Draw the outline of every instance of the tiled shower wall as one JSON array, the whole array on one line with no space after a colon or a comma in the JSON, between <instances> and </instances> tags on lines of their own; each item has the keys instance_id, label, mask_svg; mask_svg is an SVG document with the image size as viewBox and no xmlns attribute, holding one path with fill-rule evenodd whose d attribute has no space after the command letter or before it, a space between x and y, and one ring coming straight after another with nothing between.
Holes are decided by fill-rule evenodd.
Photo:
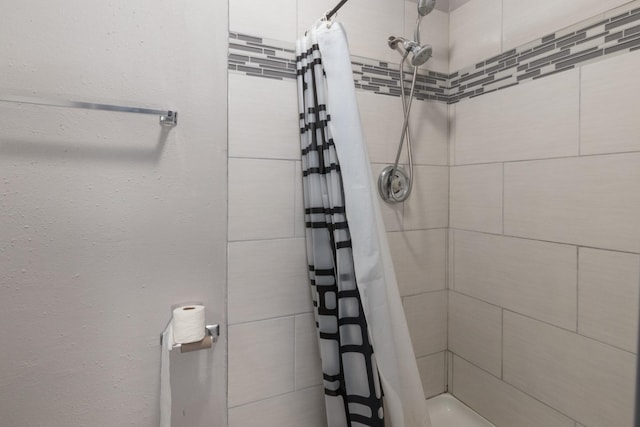
<instances>
[{"instance_id":1,"label":"tiled shower wall","mask_svg":"<svg viewBox=\"0 0 640 427\"><path fill-rule=\"evenodd\" d=\"M562 72L452 105L451 137L449 266L450 276L448 347L451 353L449 387L456 396L500 427L632 426L640 273L640 102L640 52L626 48L596 62L584 62ZM474 0L451 13L451 63L454 69L472 65L590 16L598 15L582 28L640 7L637 1L626 5L623 10L606 11L625 2L566 1ZM636 35L640 21L624 17L629 23L609 25L608 40Z\"/></svg>"},{"instance_id":2,"label":"tiled shower wall","mask_svg":"<svg viewBox=\"0 0 640 427\"><path fill-rule=\"evenodd\" d=\"M423 98L446 95L454 105L421 100L415 103L414 139L417 152L416 192L406 205L382 208L405 308L427 396L444 391L446 382L455 395L501 427L630 425L639 271L640 166L637 125L638 55L634 50L635 18L611 24L611 18L640 7L636 2L614 12L607 12L625 1L568 1L472 0L448 15L437 10L426 19L422 37L433 44L436 55L429 64L435 76L425 72ZM334 3L281 0L265 5L238 0L231 1L229 106L229 427L246 426L259 413L263 425L323 425L322 391L305 268L295 82L286 62L292 59L293 39ZM415 12L414 3L351 0L339 16L348 26L361 113L374 174L393 161L402 115L393 88L396 55L385 46L390 34L411 35ZM514 55L519 57L511 79L518 85L480 96L452 98L486 76L473 77L479 70L491 75L494 62L509 64ZM548 37L552 32L593 16L590 30L574 35ZM573 60L558 74L537 80L536 70L558 69L554 60ZM594 47L611 56L593 64ZM443 376L447 347L449 378ZM449 88L438 78L448 73ZM585 45L591 58L581 58Z\"/></svg>"},{"instance_id":3,"label":"tiled shower wall","mask_svg":"<svg viewBox=\"0 0 640 427\"><path fill-rule=\"evenodd\" d=\"M229 140L229 237L228 251L229 377L229 427L249 427L259 417L261 426L324 427L323 393L306 268L302 206L296 83L288 67L295 39L327 10L334 6L334 1L277 0L268 2L230 1ZM415 350L427 397L445 391L447 335L446 247L448 220L448 106L442 102L419 100L413 105L414 116L428 118L414 123L416 183L410 202L393 207L382 208ZM416 14L416 3L382 0L350 0L338 17L348 25L349 40L360 85L357 95L374 175L394 160L403 118L399 96L389 96L388 72L395 71L400 56L386 46L389 35L412 35ZM448 14L437 10L424 20L423 38L433 43L435 55L430 63L434 78L448 73ZM438 88L439 79L426 77L423 83ZM430 91L434 97L444 92Z\"/></svg>"}]
</instances>

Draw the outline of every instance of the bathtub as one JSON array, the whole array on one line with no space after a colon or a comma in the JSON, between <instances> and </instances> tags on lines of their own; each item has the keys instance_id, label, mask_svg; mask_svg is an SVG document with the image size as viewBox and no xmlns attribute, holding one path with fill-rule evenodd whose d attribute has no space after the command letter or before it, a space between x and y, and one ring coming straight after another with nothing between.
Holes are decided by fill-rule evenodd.
<instances>
[{"instance_id":1,"label":"bathtub","mask_svg":"<svg viewBox=\"0 0 640 427\"><path fill-rule=\"evenodd\" d=\"M451 395L452 394L445 393L427 400L426 403L432 423L432 427L495 427L495 426Z\"/></svg>"}]
</instances>

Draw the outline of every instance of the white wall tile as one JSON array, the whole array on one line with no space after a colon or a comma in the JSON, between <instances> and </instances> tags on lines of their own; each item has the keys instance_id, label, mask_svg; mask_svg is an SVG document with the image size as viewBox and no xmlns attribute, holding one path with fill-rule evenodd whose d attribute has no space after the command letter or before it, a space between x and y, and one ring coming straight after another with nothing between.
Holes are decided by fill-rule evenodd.
<instances>
[{"instance_id":1,"label":"white wall tile","mask_svg":"<svg viewBox=\"0 0 640 427\"><path fill-rule=\"evenodd\" d=\"M449 56L451 73L493 56L501 52L501 32L502 4L501 0L475 0L458 8L450 13L450 49Z\"/></svg>"},{"instance_id":2,"label":"white wall tile","mask_svg":"<svg viewBox=\"0 0 640 427\"><path fill-rule=\"evenodd\" d=\"M448 165L452 166L456 164L455 161L455 126L456 108L456 104L452 104L448 106L448 117L449 139L449 154L448 156L449 160Z\"/></svg>"},{"instance_id":3,"label":"white wall tile","mask_svg":"<svg viewBox=\"0 0 640 427\"><path fill-rule=\"evenodd\" d=\"M327 423L324 402L324 387L313 387L307 389L234 408L229 408L229 427L246 427L259 425L261 427L326 427Z\"/></svg>"},{"instance_id":4,"label":"white wall tile","mask_svg":"<svg viewBox=\"0 0 640 427\"><path fill-rule=\"evenodd\" d=\"M424 101L418 101L414 100L412 106L410 121L412 144L412 152L414 164L421 165L448 165L448 106L442 102Z\"/></svg>"},{"instance_id":5,"label":"white wall tile","mask_svg":"<svg viewBox=\"0 0 640 427\"><path fill-rule=\"evenodd\" d=\"M300 159L300 138L298 117L297 88L295 81L289 80L280 80L252 77L239 74L229 73L229 157L240 157L290 159Z\"/></svg>"},{"instance_id":6,"label":"white wall tile","mask_svg":"<svg viewBox=\"0 0 640 427\"><path fill-rule=\"evenodd\" d=\"M454 249L455 239L455 231L449 227L447 237L447 289L453 289L454 285L455 262L455 253Z\"/></svg>"},{"instance_id":7,"label":"white wall tile","mask_svg":"<svg viewBox=\"0 0 640 427\"><path fill-rule=\"evenodd\" d=\"M448 210L449 184L448 167L414 166L415 178L412 193L409 199L405 202L403 224L405 230L436 228L446 228L448 225Z\"/></svg>"},{"instance_id":8,"label":"white wall tile","mask_svg":"<svg viewBox=\"0 0 640 427\"><path fill-rule=\"evenodd\" d=\"M444 392L445 390L445 352L441 352L436 354L416 359L425 395L425 398L433 397Z\"/></svg>"},{"instance_id":9,"label":"white wall tile","mask_svg":"<svg viewBox=\"0 0 640 427\"><path fill-rule=\"evenodd\" d=\"M501 358L502 346L502 308L453 292L449 292L448 340L448 346L449 350L493 374L497 377L501 377L502 362Z\"/></svg>"},{"instance_id":10,"label":"white wall tile","mask_svg":"<svg viewBox=\"0 0 640 427\"><path fill-rule=\"evenodd\" d=\"M589 154L634 151L640 151L640 127L637 120L640 115L640 99L637 95L640 91L640 83L639 79L629 77L640 75L640 52L636 51L582 67L581 80L581 154Z\"/></svg>"},{"instance_id":11,"label":"white wall tile","mask_svg":"<svg viewBox=\"0 0 640 427\"><path fill-rule=\"evenodd\" d=\"M294 317L288 317L230 326L228 342L229 350L228 366L229 377L228 406L232 407L294 391Z\"/></svg>"},{"instance_id":12,"label":"white wall tile","mask_svg":"<svg viewBox=\"0 0 640 427\"><path fill-rule=\"evenodd\" d=\"M385 61L398 63L400 59L399 54L388 47L387 40L390 35L399 36L403 34L404 24L404 3L400 0L393 1L383 0L350 0L339 12L336 19L344 24L348 36L351 54L368 58L373 58ZM327 11L332 9L337 3L332 0L318 0L314 1L298 0L298 36L302 34Z\"/></svg>"},{"instance_id":13,"label":"white wall tile","mask_svg":"<svg viewBox=\"0 0 640 427\"><path fill-rule=\"evenodd\" d=\"M478 165L454 167L450 168L450 227L498 234L502 232L503 164L487 164L485 165Z\"/></svg>"},{"instance_id":14,"label":"white wall tile","mask_svg":"<svg viewBox=\"0 0 640 427\"><path fill-rule=\"evenodd\" d=\"M454 355L451 351L447 351L446 353L446 357L447 381L447 390L448 392L453 394L454 393L453 388L453 365Z\"/></svg>"},{"instance_id":15,"label":"white wall tile","mask_svg":"<svg viewBox=\"0 0 640 427\"><path fill-rule=\"evenodd\" d=\"M294 239L235 242L229 243L228 295L229 323L233 324L274 317L310 312L312 308L310 289L307 267L305 239Z\"/></svg>"},{"instance_id":16,"label":"white wall tile","mask_svg":"<svg viewBox=\"0 0 640 427\"><path fill-rule=\"evenodd\" d=\"M398 231L403 229L403 223L404 203L390 204L385 202L377 195L377 199L380 205L383 222L385 226L386 231ZM372 164L371 167L374 187L377 193L379 175L385 167L389 166L389 164Z\"/></svg>"},{"instance_id":17,"label":"white wall tile","mask_svg":"<svg viewBox=\"0 0 640 427\"><path fill-rule=\"evenodd\" d=\"M640 281L640 256L629 254L580 248L579 267L579 318L578 333L585 335L632 352L637 352L639 295Z\"/></svg>"},{"instance_id":18,"label":"white wall tile","mask_svg":"<svg viewBox=\"0 0 640 427\"><path fill-rule=\"evenodd\" d=\"M247 0L233 0L229 2L229 22L230 30L247 34L279 40L294 42L296 38L296 21L297 9L296 0L273 0L266 2L258 2Z\"/></svg>"},{"instance_id":19,"label":"white wall tile","mask_svg":"<svg viewBox=\"0 0 640 427\"><path fill-rule=\"evenodd\" d=\"M452 11L456 9L469 2L471 0L445 0L443 1L437 2L437 4L441 4L446 7L448 2L448 11Z\"/></svg>"},{"instance_id":20,"label":"white wall tile","mask_svg":"<svg viewBox=\"0 0 640 427\"><path fill-rule=\"evenodd\" d=\"M314 315L311 313L306 314L295 316L295 388L298 390L315 385L322 384L322 370L318 340Z\"/></svg>"},{"instance_id":21,"label":"white wall tile","mask_svg":"<svg viewBox=\"0 0 640 427\"><path fill-rule=\"evenodd\" d=\"M295 173L294 169L297 164L293 161L248 159L229 159L229 240L244 240L293 237L294 229Z\"/></svg>"},{"instance_id":22,"label":"white wall tile","mask_svg":"<svg viewBox=\"0 0 640 427\"><path fill-rule=\"evenodd\" d=\"M403 304L408 326L416 357L421 357L446 350L447 342L447 291L439 291L420 295L407 297L403 298Z\"/></svg>"},{"instance_id":23,"label":"white wall tile","mask_svg":"<svg viewBox=\"0 0 640 427\"><path fill-rule=\"evenodd\" d=\"M455 396L499 427L574 427L574 421L529 396L515 388L458 357L454 355L454 384Z\"/></svg>"},{"instance_id":24,"label":"white wall tile","mask_svg":"<svg viewBox=\"0 0 640 427\"><path fill-rule=\"evenodd\" d=\"M483 163L516 160L569 156L578 154L579 109L579 72L575 70L518 85L504 91L500 91L464 101L456 105L455 130L455 164Z\"/></svg>"},{"instance_id":25,"label":"white wall tile","mask_svg":"<svg viewBox=\"0 0 640 427\"><path fill-rule=\"evenodd\" d=\"M468 232L456 230L454 244L455 262L454 290L475 297L499 306L572 330L576 330L577 284L577 252L576 247L536 241Z\"/></svg>"},{"instance_id":26,"label":"white wall tile","mask_svg":"<svg viewBox=\"0 0 640 427\"><path fill-rule=\"evenodd\" d=\"M505 216L504 221L506 234L622 251L640 252L640 192L637 187L640 180L640 154L621 154L505 164Z\"/></svg>"},{"instance_id":27,"label":"white wall tile","mask_svg":"<svg viewBox=\"0 0 640 427\"><path fill-rule=\"evenodd\" d=\"M396 232L387 234L397 280L401 296L414 295L431 291L446 289L446 229L435 230Z\"/></svg>"},{"instance_id":28,"label":"white wall tile","mask_svg":"<svg viewBox=\"0 0 640 427\"><path fill-rule=\"evenodd\" d=\"M449 13L438 10L435 10L422 19L420 30L421 44L430 44L433 49L433 57L422 67L430 70L448 74L449 72ZM416 21L418 16L416 2L405 1L404 37L414 41L414 36Z\"/></svg>"},{"instance_id":29,"label":"white wall tile","mask_svg":"<svg viewBox=\"0 0 640 427\"><path fill-rule=\"evenodd\" d=\"M396 158L403 121L402 103L399 97L383 96L360 90L356 93L362 126L370 161L374 163L381 163L392 164ZM405 147L400 159L401 164L407 162L407 152ZM420 101L414 101L417 105Z\"/></svg>"},{"instance_id":30,"label":"white wall tile","mask_svg":"<svg viewBox=\"0 0 640 427\"><path fill-rule=\"evenodd\" d=\"M503 0L504 4L503 15L504 19L503 28L504 39L503 47L505 51L549 34L628 2L628 0L564 0L560 2L553 0L544 0L533 2L525 0Z\"/></svg>"},{"instance_id":31,"label":"white wall tile","mask_svg":"<svg viewBox=\"0 0 640 427\"><path fill-rule=\"evenodd\" d=\"M503 358L504 380L561 412L588 426L633 426L636 357L632 354L567 331L509 312L504 313L504 349Z\"/></svg>"}]
</instances>

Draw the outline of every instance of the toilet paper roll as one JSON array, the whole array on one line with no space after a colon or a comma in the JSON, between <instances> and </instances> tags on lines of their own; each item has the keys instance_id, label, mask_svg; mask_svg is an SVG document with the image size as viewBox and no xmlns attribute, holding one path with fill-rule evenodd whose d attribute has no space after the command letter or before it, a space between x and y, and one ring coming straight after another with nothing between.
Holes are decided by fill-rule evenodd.
<instances>
[{"instance_id":1,"label":"toilet paper roll","mask_svg":"<svg viewBox=\"0 0 640 427\"><path fill-rule=\"evenodd\" d=\"M206 333L205 326L205 307L201 305L191 305L177 308L173 312L173 339L175 343L183 344L196 342L204 339Z\"/></svg>"}]
</instances>

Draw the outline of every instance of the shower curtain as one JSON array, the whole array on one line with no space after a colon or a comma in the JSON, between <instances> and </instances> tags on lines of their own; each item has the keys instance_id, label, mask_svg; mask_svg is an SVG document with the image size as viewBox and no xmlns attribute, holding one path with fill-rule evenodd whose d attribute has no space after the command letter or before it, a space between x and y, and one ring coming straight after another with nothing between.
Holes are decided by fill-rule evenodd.
<instances>
[{"instance_id":1,"label":"shower curtain","mask_svg":"<svg viewBox=\"0 0 640 427\"><path fill-rule=\"evenodd\" d=\"M373 188L368 156L364 142L357 106L347 39L342 24L319 21L297 43L297 81L298 85L307 251L313 302L320 346L328 427L392 426L397 427L431 427L424 401L424 395L406 323L377 199Z\"/></svg>"}]
</instances>

